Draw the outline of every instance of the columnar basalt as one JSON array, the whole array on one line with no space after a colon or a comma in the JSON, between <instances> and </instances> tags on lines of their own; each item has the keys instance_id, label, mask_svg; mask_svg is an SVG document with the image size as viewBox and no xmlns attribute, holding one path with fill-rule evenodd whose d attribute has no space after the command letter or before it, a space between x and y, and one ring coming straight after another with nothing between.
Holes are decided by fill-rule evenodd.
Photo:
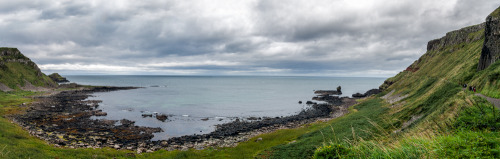
<instances>
[{"instance_id":1,"label":"columnar basalt","mask_svg":"<svg viewBox=\"0 0 500 159\"><path fill-rule=\"evenodd\" d=\"M484 34L485 38L478 67L477 69L480 71L485 69L490 65L494 63L499 59L500 59L500 8L496 10L486 18L486 22Z\"/></svg>"}]
</instances>

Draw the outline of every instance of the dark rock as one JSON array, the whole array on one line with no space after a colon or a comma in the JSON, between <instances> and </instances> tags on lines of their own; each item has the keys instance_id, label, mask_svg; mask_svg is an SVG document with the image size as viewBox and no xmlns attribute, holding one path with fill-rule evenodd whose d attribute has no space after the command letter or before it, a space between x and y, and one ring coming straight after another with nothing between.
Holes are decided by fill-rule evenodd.
<instances>
[{"instance_id":1,"label":"dark rock","mask_svg":"<svg viewBox=\"0 0 500 159\"><path fill-rule=\"evenodd\" d=\"M372 89L370 90L369 90L363 94L359 93L353 94L352 97L356 98L360 98L367 97L372 95L377 94L381 92L379 89Z\"/></svg>"},{"instance_id":2,"label":"dark rock","mask_svg":"<svg viewBox=\"0 0 500 159\"><path fill-rule=\"evenodd\" d=\"M256 117L251 117L247 118L247 120L258 120L258 118Z\"/></svg>"},{"instance_id":3,"label":"dark rock","mask_svg":"<svg viewBox=\"0 0 500 159\"><path fill-rule=\"evenodd\" d=\"M314 92L315 94L324 95L342 95L342 92L341 91L331 90L318 90Z\"/></svg>"},{"instance_id":4,"label":"dark rock","mask_svg":"<svg viewBox=\"0 0 500 159\"><path fill-rule=\"evenodd\" d=\"M368 90L367 93L366 91L364 95L367 96L372 96L370 95L378 94L382 92L380 89L370 89L372 90Z\"/></svg>"},{"instance_id":5,"label":"dark rock","mask_svg":"<svg viewBox=\"0 0 500 159\"><path fill-rule=\"evenodd\" d=\"M120 120L120 122L122 125L127 127L134 126L135 122L136 121L131 121L127 119L124 119Z\"/></svg>"},{"instance_id":6,"label":"dark rock","mask_svg":"<svg viewBox=\"0 0 500 159\"><path fill-rule=\"evenodd\" d=\"M156 119L157 119L163 122L167 120L168 118L168 116L164 114L158 114L156 115Z\"/></svg>"},{"instance_id":7,"label":"dark rock","mask_svg":"<svg viewBox=\"0 0 500 159\"><path fill-rule=\"evenodd\" d=\"M367 97L366 96L366 95L359 93L355 93L357 94L353 94L352 97L357 98Z\"/></svg>"},{"instance_id":8,"label":"dark rock","mask_svg":"<svg viewBox=\"0 0 500 159\"><path fill-rule=\"evenodd\" d=\"M106 112L102 112L102 110L94 110L96 111L92 111L92 115L97 116L107 116L107 113Z\"/></svg>"},{"instance_id":9,"label":"dark rock","mask_svg":"<svg viewBox=\"0 0 500 159\"><path fill-rule=\"evenodd\" d=\"M204 121L208 121L210 119L208 118L203 118L200 120Z\"/></svg>"},{"instance_id":10,"label":"dark rock","mask_svg":"<svg viewBox=\"0 0 500 159\"><path fill-rule=\"evenodd\" d=\"M484 37L485 37L478 66L477 70L484 70L490 65L494 63L499 59L500 59L500 7L497 9L491 14L486 18L486 22L485 26Z\"/></svg>"},{"instance_id":11,"label":"dark rock","mask_svg":"<svg viewBox=\"0 0 500 159\"><path fill-rule=\"evenodd\" d=\"M318 104L316 102L308 101L305 103L309 105L316 104Z\"/></svg>"},{"instance_id":12,"label":"dark rock","mask_svg":"<svg viewBox=\"0 0 500 159\"><path fill-rule=\"evenodd\" d=\"M311 98L314 100L327 102L328 104L337 105L341 105L343 103L342 100L345 97L333 96L326 95L324 96L318 96ZM316 103L314 102L314 104L318 104Z\"/></svg>"},{"instance_id":13,"label":"dark rock","mask_svg":"<svg viewBox=\"0 0 500 159\"><path fill-rule=\"evenodd\" d=\"M302 104L302 101L297 102L300 104Z\"/></svg>"},{"instance_id":14,"label":"dark rock","mask_svg":"<svg viewBox=\"0 0 500 159\"><path fill-rule=\"evenodd\" d=\"M140 115L144 118L147 117L152 117L154 115L152 114L144 114Z\"/></svg>"}]
</instances>

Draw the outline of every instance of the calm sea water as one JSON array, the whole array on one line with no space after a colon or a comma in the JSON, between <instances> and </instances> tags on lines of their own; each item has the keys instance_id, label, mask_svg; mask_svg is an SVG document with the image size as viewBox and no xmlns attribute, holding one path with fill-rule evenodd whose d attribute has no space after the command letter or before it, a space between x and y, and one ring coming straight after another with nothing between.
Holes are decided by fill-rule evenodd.
<instances>
[{"instance_id":1,"label":"calm sea water","mask_svg":"<svg viewBox=\"0 0 500 159\"><path fill-rule=\"evenodd\" d=\"M215 129L214 125L232 121L237 118L260 117L271 117L293 115L306 108L306 104L298 104L298 101L309 101L314 95L314 90L334 90L338 85L342 86L343 96L347 96L359 92L363 93L369 89L376 88L384 82L385 78L349 78L327 77L268 77L240 76L236 77L218 76L67 76L68 80L81 84L115 86L128 86L145 87L140 89L96 93L89 100L103 100L99 108L108 113L106 117L95 117L115 120L126 119L136 121L136 125L142 126L161 127L165 132L155 134L155 140L186 135L209 133ZM155 112L169 115L169 119L165 123L154 118L142 118L142 113L155 113Z\"/></svg>"}]
</instances>

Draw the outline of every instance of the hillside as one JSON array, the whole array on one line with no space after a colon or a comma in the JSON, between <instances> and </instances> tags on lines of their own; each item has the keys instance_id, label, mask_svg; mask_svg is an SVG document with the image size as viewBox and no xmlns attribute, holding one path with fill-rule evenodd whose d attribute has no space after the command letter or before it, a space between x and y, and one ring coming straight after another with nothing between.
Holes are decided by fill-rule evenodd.
<instances>
[{"instance_id":1,"label":"hillside","mask_svg":"<svg viewBox=\"0 0 500 159\"><path fill-rule=\"evenodd\" d=\"M42 90L42 87L53 87L57 84L54 82L47 76L41 72L37 65L28 58L21 53L17 48L3 48L3 46L0 50L0 90L4 91L13 90Z\"/></svg>"},{"instance_id":2,"label":"hillside","mask_svg":"<svg viewBox=\"0 0 500 159\"><path fill-rule=\"evenodd\" d=\"M478 96L500 97L500 59L500 37L500 7L486 18L486 22L447 33L444 37L428 42L427 52L406 69L395 76L386 80L379 88L385 91L371 100L382 99L386 100L380 103L382 108L386 108L381 121L372 120L373 129L364 129L368 131L372 131L373 135L366 138L357 137L341 142L326 142L327 145L316 150L315 157L364 158L480 158L500 158L500 112L493 104ZM477 93L471 92L470 87L476 87ZM353 126L353 135L358 132L354 131L357 126ZM337 138L331 141L343 141Z\"/></svg>"}]
</instances>

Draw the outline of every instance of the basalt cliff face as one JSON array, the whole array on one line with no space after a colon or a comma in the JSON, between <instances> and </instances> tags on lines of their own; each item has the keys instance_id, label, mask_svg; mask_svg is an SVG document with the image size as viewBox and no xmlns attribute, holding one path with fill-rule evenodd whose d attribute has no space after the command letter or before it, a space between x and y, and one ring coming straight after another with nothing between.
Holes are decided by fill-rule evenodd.
<instances>
[{"instance_id":1,"label":"basalt cliff face","mask_svg":"<svg viewBox=\"0 0 500 159\"><path fill-rule=\"evenodd\" d=\"M500 7L497 9L486 18L485 29L484 34L485 38L478 67L477 69L480 70L484 70L499 59L500 59Z\"/></svg>"},{"instance_id":2,"label":"basalt cliff face","mask_svg":"<svg viewBox=\"0 0 500 159\"><path fill-rule=\"evenodd\" d=\"M58 85L43 73L42 73L37 65L27 57L22 54L17 48L8 48L2 47L0 50L0 91L8 91L17 89L28 90L38 90L44 87L54 87Z\"/></svg>"},{"instance_id":3,"label":"basalt cliff face","mask_svg":"<svg viewBox=\"0 0 500 159\"><path fill-rule=\"evenodd\" d=\"M437 39L429 41L427 47L427 51L440 51L450 46L451 46L462 43L468 43L479 40L483 37L481 36L472 36L469 34L482 31L485 27L486 23L482 23L480 24L467 27L457 30L449 32L444 37Z\"/></svg>"}]
</instances>

